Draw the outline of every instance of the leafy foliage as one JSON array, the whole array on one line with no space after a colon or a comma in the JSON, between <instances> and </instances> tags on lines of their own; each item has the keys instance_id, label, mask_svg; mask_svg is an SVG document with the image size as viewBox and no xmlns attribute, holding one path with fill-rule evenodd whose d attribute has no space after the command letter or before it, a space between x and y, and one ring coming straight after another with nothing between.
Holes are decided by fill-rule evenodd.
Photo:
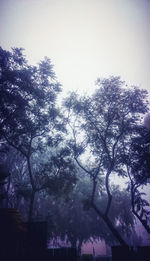
<instances>
[{"instance_id":1,"label":"leafy foliage","mask_svg":"<svg viewBox=\"0 0 150 261\"><path fill-rule=\"evenodd\" d=\"M109 227L120 243L125 245L125 242L117 232L114 225L111 221L109 215L113 200L117 203L113 194L112 187L110 184L111 175L114 173L123 177L127 176L125 169L125 159L131 143L131 139L136 133L137 126L140 122L141 115L148 111L148 102L146 101L147 93L145 90L141 90L136 87L129 87L117 77L111 77L107 79L97 79L97 85L98 87L95 92L91 97L79 97L73 92L68 99L66 99L65 104L71 118L70 123L73 135L72 139L69 143L71 148L74 152L74 156L77 163L82 170L91 177L91 182L93 185L90 201L87 201L88 205L90 203L97 213ZM98 190L99 192L99 198L104 192L107 196L107 200L105 206L101 207L95 200L95 196ZM103 179L104 185L101 186Z\"/></svg>"},{"instance_id":2,"label":"leafy foliage","mask_svg":"<svg viewBox=\"0 0 150 261\"><path fill-rule=\"evenodd\" d=\"M48 189L50 193L60 194L70 192L72 184L76 182L74 166L66 148L63 147L63 151L57 153L57 148L64 139L65 127L63 120L64 120L56 103L57 96L61 90L61 86L57 80L51 62L47 57L36 66L32 66L28 64L23 54L23 50L15 48L11 52L5 51L0 47L0 133L0 137L24 157L25 161L24 170L21 170L21 173L25 171L25 177L21 176L23 180L14 180L13 190L18 197L28 200L30 197L29 216L29 220L31 220L34 207L35 194L41 190ZM41 157L45 157L46 153L50 153L47 149L48 147L52 150L46 162L41 162ZM16 167L14 172L17 172Z\"/></svg>"},{"instance_id":3,"label":"leafy foliage","mask_svg":"<svg viewBox=\"0 0 150 261\"><path fill-rule=\"evenodd\" d=\"M132 176L133 176L136 183L139 184L143 185L149 182L150 174L150 131L143 127L144 128L139 128L137 133L137 137L133 138L132 141L130 152L130 159L128 159L130 165L132 169Z\"/></svg>"},{"instance_id":4,"label":"leafy foliage","mask_svg":"<svg viewBox=\"0 0 150 261\"><path fill-rule=\"evenodd\" d=\"M6 140L26 155L33 152L34 148L30 148L31 139L41 135L43 136L54 128L60 128L59 113L55 106L56 96L61 90L60 85L56 80L55 74L54 74L50 60L46 57L44 61L40 62L38 66L29 66L22 53L22 49L13 49L12 52L3 51L1 47L0 52L1 61L0 68L1 73L0 86L0 129L1 137L5 137Z\"/></svg>"},{"instance_id":5,"label":"leafy foliage","mask_svg":"<svg viewBox=\"0 0 150 261\"><path fill-rule=\"evenodd\" d=\"M148 233L150 233L150 227L149 223L150 217L150 213L149 209L150 203L146 200L145 193L141 193L141 187L148 184L150 179L150 134L149 130L144 127L140 127L142 128L137 128L137 136L132 139L131 146L129 152L129 153L126 157L126 161L128 174L130 181L130 185L132 204L132 209L134 214L144 226Z\"/></svg>"}]
</instances>

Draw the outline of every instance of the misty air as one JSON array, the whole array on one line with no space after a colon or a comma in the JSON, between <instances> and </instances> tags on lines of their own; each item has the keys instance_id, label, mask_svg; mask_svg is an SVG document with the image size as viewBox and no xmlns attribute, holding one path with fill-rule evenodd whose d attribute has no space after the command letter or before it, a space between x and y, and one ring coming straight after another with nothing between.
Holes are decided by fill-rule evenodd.
<instances>
[{"instance_id":1,"label":"misty air","mask_svg":"<svg viewBox=\"0 0 150 261\"><path fill-rule=\"evenodd\" d=\"M141 1L101 0L36 0L1 0L0 5L0 20L1 28L0 51L0 261L37 261L148 261L150 257L150 106L149 48L150 2L146 0Z\"/></svg>"}]
</instances>

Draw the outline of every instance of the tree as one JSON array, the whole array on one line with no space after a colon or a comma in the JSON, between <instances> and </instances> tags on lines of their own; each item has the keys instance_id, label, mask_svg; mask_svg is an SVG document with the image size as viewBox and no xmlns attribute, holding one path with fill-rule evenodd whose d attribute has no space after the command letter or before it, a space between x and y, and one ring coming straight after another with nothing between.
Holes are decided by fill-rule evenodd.
<instances>
[{"instance_id":1,"label":"tree","mask_svg":"<svg viewBox=\"0 0 150 261\"><path fill-rule=\"evenodd\" d=\"M37 174L33 165L33 155L38 151L42 154L42 153L48 145L52 148L58 146L59 142L62 142L65 129L62 116L59 109L56 105L56 99L61 90L61 86L57 81L50 59L46 58L36 66L29 66L23 54L23 50L15 48L11 52L5 51L0 47L0 73L1 77L0 82L0 136L2 141L7 141L7 143L21 153L25 159L30 183L29 187L30 191L29 221L31 221L32 217L35 194L42 189L46 189L44 185L37 182ZM59 166L57 166L58 174L63 172L60 166L60 162L57 162ZM41 175L46 172L46 165L40 171ZM51 162L55 160L56 155L51 158ZM68 172L66 165L64 173ZM68 160L67 156L63 163Z\"/></svg>"},{"instance_id":2,"label":"tree","mask_svg":"<svg viewBox=\"0 0 150 261\"><path fill-rule=\"evenodd\" d=\"M6 196L6 191L4 185L7 183L6 180L7 177L10 176L9 170L7 168L4 164L0 164L0 203L5 199L7 195Z\"/></svg>"},{"instance_id":3,"label":"tree","mask_svg":"<svg viewBox=\"0 0 150 261\"><path fill-rule=\"evenodd\" d=\"M110 211L113 199L111 182L112 182L111 177L115 174L122 177L127 176L125 169L124 158L130 144L130 140L135 131L135 127L140 123L140 115L144 114L148 109L146 100L147 92L134 87L129 88L121 81L119 77L110 77L109 79L97 80L97 85L98 87L94 94L90 97L82 97L78 98L76 94L72 93L69 98L65 100L65 105L68 110L70 118L69 127L70 125L74 136L70 142L69 141L70 146L74 152L74 157L78 165L90 176L93 187L89 203L91 206L107 225L120 244L126 245L125 241L117 230L115 226L117 223L113 224L110 218ZM103 190L107 195L107 203L102 210L99 205L96 204L95 197L97 190L100 197Z\"/></svg>"},{"instance_id":4,"label":"tree","mask_svg":"<svg viewBox=\"0 0 150 261\"><path fill-rule=\"evenodd\" d=\"M150 222L149 224L150 217L150 213L149 209L150 203L143 197L147 194L141 192L141 188L149 183L150 179L150 130L144 127L139 127L141 128L137 128L137 136L133 138L131 142L131 146L129 150L129 152L126 158L126 164L128 176L129 176L130 184L129 189L130 187L131 194L132 210L134 214L142 224L148 233L150 233Z\"/></svg>"}]
</instances>

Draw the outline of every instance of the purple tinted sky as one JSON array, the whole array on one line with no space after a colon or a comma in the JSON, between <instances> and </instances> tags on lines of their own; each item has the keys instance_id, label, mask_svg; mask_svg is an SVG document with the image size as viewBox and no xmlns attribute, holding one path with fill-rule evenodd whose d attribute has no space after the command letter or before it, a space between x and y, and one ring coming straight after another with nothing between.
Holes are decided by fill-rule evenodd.
<instances>
[{"instance_id":1,"label":"purple tinted sky","mask_svg":"<svg viewBox=\"0 0 150 261\"><path fill-rule=\"evenodd\" d=\"M150 78L149 70L150 66L150 54L149 50L150 42L150 0L54 0L0 0L0 38L2 47L6 49L10 49L10 47L24 47L28 58L31 63L37 62L45 56L49 56L55 66L55 71L59 80L63 85L65 90L77 89L80 91L88 91L93 90L94 83L97 78L112 75L121 75L123 80L125 80L130 84L135 84L147 89L149 88Z\"/></svg>"}]
</instances>

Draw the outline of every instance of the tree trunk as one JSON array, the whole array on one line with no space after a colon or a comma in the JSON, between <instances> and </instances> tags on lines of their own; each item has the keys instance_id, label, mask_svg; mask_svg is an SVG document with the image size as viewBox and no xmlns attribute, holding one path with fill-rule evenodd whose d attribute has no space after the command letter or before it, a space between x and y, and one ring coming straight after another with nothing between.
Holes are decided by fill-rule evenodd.
<instances>
[{"instance_id":1,"label":"tree trunk","mask_svg":"<svg viewBox=\"0 0 150 261\"><path fill-rule=\"evenodd\" d=\"M28 222L31 222L32 220L33 212L34 202L36 190L33 177L32 175L32 171L30 161L30 156L27 156L27 161L29 174L31 186L32 188L31 196L30 200L29 209Z\"/></svg>"},{"instance_id":2,"label":"tree trunk","mask_svg":"<svg viewBox=\"0 0 150 261\"><path fill-rule=\"evenodd\" d=\"M123 238L121 236L114 226L110 220L106 215L102 214L100 210L98 209L94 203L93 202L92 206L94 210L95 210L99 217L101 217L108 227L112 233L118 241L120 244L120 245L125 246L127 246L127 244Z\"/></svg>"},{"instance_id":3,"label":"tree trunk","mask_svg":"<svg viewBox=\"0 0 150 261\"><path fill-rule=\"evenodd\" d=\"M29 174L31 184L32 188L32 190L35 190L35 186L34 181L32 174L31 166L30 161L30 156L25 157L27 158L27 162Z\"/></svg>"},{"instance_id":4,"label":"tree trunk","mask_svg":"<svg viewBox=\"0 0 150 261\"><path fill-rule=\"evenodd\" d=\"M11 174L8 178L8 182L6 192L7 190L6 204L6 208L10 207L9 206L9 192L11 181Z\"/></svg>"},{"instance_id":5,"label":"tree trunk","mask_svg":"<svg viewBox=\"0 0 150 261\"><path fill-rule=\"evenodd\" d=\"M32 191L30 200L29 209L28 221L29 223L32 221L33 213L33 209L34 205L35 193L37 192L33 191Z\"/></svg>"},{"instance_id":6,"label":"tree trunk","mask_svg":"<svg viewBox=\"0 0 150 261\"><path fill-rule=\"evenodd\" d=\"M142 219L134 209L132 210L134 214L138 219L144 227L149 234L150 234L150 227L148 225L146 220Z\"/></svg>"},{"instance_id":7,"label":"tree trunk","mask_svg":"<svg viewBox=\"0 0 150 261\"><path fill-rule=\"evenodd\" d=\"M76 248L77 246L77 240L73 237L71 237L70 240L71 246L72 248Z\"/></svg>"},{"instance_id":8,"label":"tree trunk","mask_svg":"<svg viewBox=\"0 0 150 261\"><path fill-rule=\"evenodd\" d=\"M81 254L81 249L83 241L81 240L79 240L77 248L77 253L79 257Z\"/></svg>"}]
</instances>

